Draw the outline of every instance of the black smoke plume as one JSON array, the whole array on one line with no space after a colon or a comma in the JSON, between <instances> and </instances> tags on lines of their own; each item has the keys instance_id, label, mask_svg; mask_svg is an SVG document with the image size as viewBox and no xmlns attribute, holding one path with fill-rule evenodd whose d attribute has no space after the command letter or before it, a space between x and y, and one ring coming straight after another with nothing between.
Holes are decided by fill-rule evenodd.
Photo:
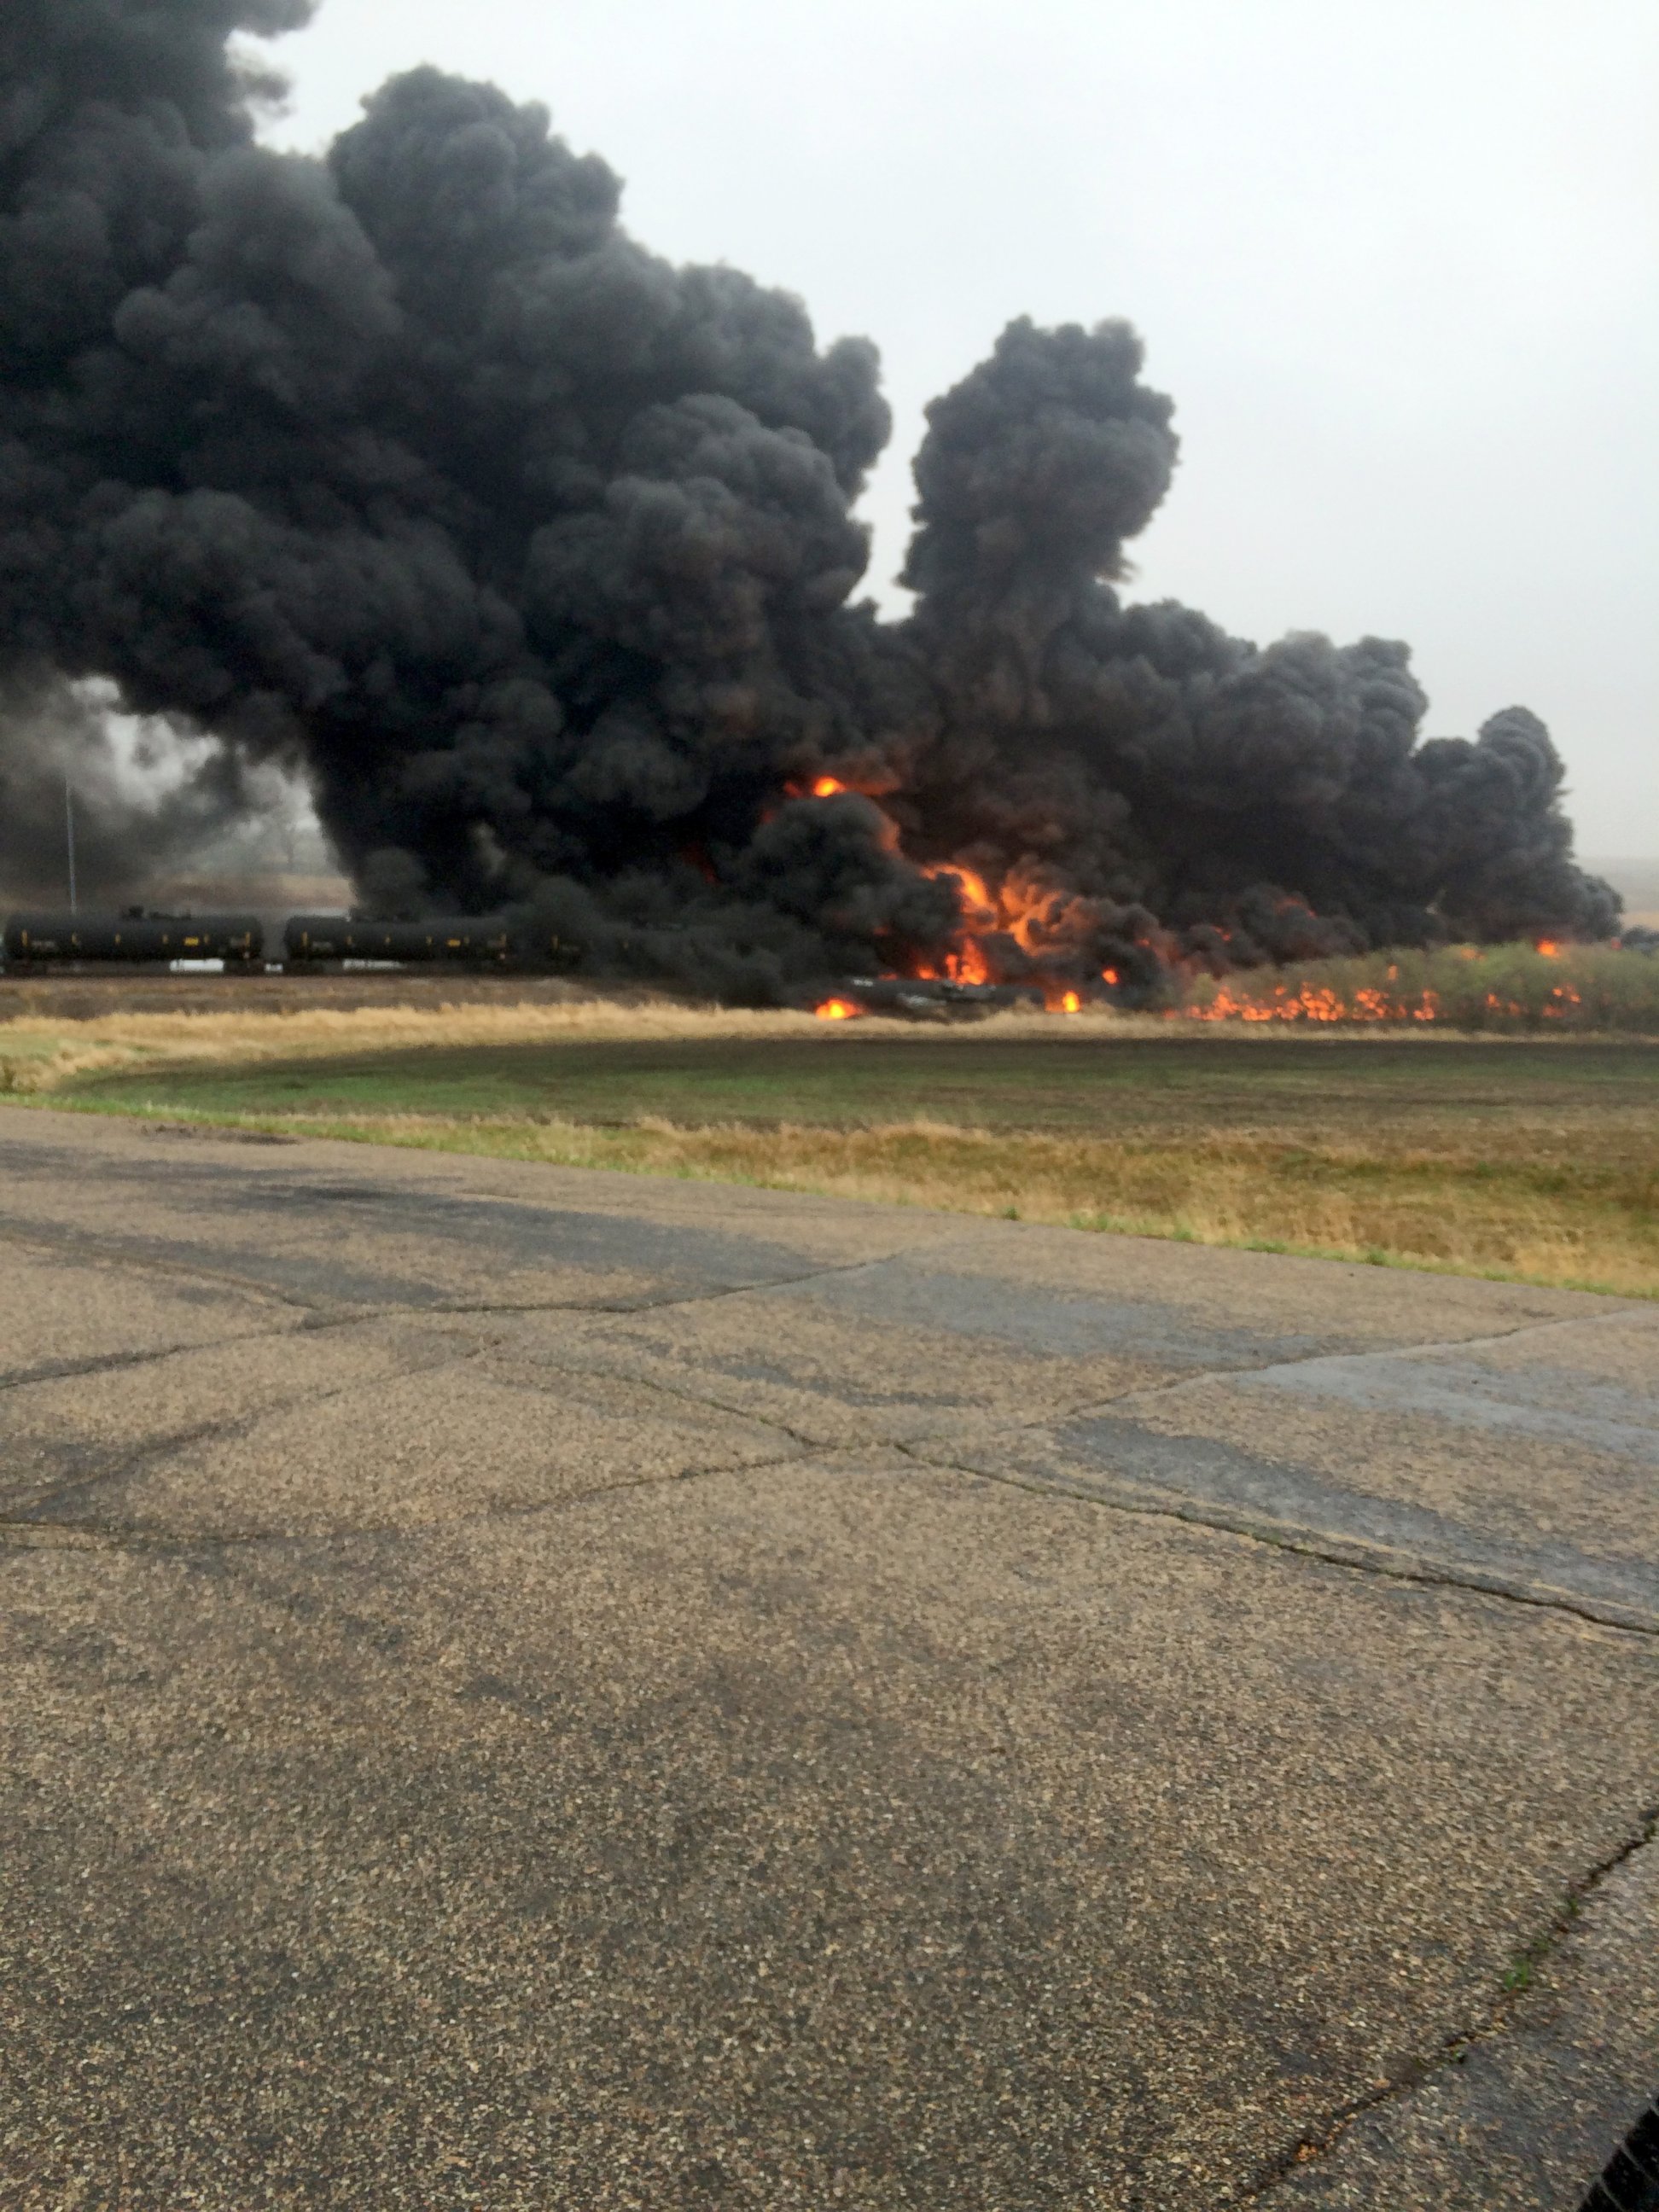
<instances>
[{"instance_id":1,"label":"black smoke plume","mask_svg":"<svg viewBox=\"0 0 1659 2212\"><path fill-rule=\"evenodd\" d=\"M426 69L390 82L321 161L260 149L252 120L275 84L235 40L297 27L310 0L7 0L0 27L0 677L109 679L131 712L183 718L240 763L302 760L328 835L372 899L483 911L518 905L582 940L592 961L763 1000L844 970L959 966L1136 983L1173 954L1223 963L1455 935L1606 934L1617 902L1572 864L1558 753L1534 716L1508 708L1473 740L1419 740L1425 703L1402 645L1297 635L1261 651L1177 605L1126 605L1112 587L1176 465L1170 403L1141 383L1141 345L1126 325L1006 331L991 358L933 406L918 463L912 618L890 623L854 599L868 549L854 504L890 429L872 348L857 340L819 350L801 305L728 269L672 268L620 228L616 176L550 135L545 112Z\"/></svg>"}]
</instances>

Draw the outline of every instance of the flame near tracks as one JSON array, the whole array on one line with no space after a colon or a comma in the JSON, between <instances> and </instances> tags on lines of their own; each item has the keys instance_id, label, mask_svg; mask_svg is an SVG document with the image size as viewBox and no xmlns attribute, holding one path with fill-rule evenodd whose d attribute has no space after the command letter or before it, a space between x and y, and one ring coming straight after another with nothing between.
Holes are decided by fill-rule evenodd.
<instances>
[{"instance_id":1,"label":"flame near tracks","mask_svg":"<svg viewBox=\"0 0 1659 2212\"><path fill-rule=\"evenodd\" d=\"M1135 942L1141 970L1131 978L1109 965L1079 980L1078 957L1090 934L1087 902L1012 873L994 888L975 868L957 859L930 863L912 860L924 875L955 883L963 915L955 946L936 966L915 966L908 980L957 986L1012 985L1051 1015L1133 1006L1175 1020L1264 1027L1290 1025L1417 1031L1610 1031L1659 1036L1659 947L1539 940L1490 946L1469 945L1326 959L1288 967L1230 969L1218 977L1161 931ZM854 792L874 810L883 845L898 853L902 835L878 787L852 786L828 775L788 790L791 799L833 799ZM815 1009L820 1020L842 1023L878 1010L851 988L827 996Z\"/></svg>"},{"instance_id":2,"label":"flame near tracks","mask_svg":"<svg viewBox=\"0 0 1659 2212\"><path fill-rule=\"evenodd\" d=\"M1048 1015L1091 1014L1097 1021L1146 1026L1200 1024L1261 1034L1295 1030L1412 1035L1623 1035L1659 1039L1659 954L1631 947L1547 943L1486 947L1455 946L1428 952L1376 955L1232 973L1219 978L1173 966L1165 973L1164 999L1134 1016L1121 1012L1109 991L1084 997L1075 988L1044 988L1042 1002ZM820 1021L839 1023L885 1010L852 985L823 1000L815 1009ZM1033 995L1031 1009L1020 1018L1042 1024Z\"/></svg>"},{"instance_id":3,"label":"flame near tracks","mask_svg":"<svg viewBox=\"0 0 1659 2212\"><path fill-rule=\"evenodd\" d=\"M1547 941L1534 945L1451 947L1431 952L1322 962L1296 969L1269 969L1190 981L1172 1014L1176 1020L1210 1024L1469 1033L1613 1033L1659 1037L1659 957L1641 951L1602 945L1566 945Z\"/></svg>"},{"instance_id":4,"label":"flame near tracks","mask_svg":"<svg viewBox=\"0 0 1659 2212\"><path fill-rule=\"evenodd\" d=\"M1011 872L994 890L979 870L961 860L923 862L906 855L923 876L955 884L963 916L954 947L935 964L919 963L908 971L908 979L975 987L1011 983L1040 994L1046 1012L1069 1014L1081 1011L1085 990L1109 1003L1124 980L1115 967L1089 968L1090 981L1080 987L1072 975L1092 930L1094 917L1089 902L1062 889ZM900 827L881 804L884 793L878 787L854 786L825 774L808 786L788 787L789 798L828 799L854 793L875 808L879 844L895 854L902 850ZM823 1019L841 1020L864 1010L838 996L827 1000L817 1009ZM1158 965L1158 950L1149 940L1140 947L1151 973Z\"/></svg>"}]
</instances>

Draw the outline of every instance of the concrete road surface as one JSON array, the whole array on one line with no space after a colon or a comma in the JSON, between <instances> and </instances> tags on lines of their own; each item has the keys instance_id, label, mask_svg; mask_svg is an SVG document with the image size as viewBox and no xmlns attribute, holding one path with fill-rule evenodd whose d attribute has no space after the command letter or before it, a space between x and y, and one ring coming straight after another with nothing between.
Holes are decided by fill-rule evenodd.
<instances>
[{"instance_id":1,"label":"concrete road surface","mask_svg":"<svg viewBox=\"0 0 1659 2212\"><path fill-rule=\"evenodd\" d=\"M45 2212L857 2208L859 2212L1209 2212L1226 2204L1567 2212L1659 2078L1659 1307L1603 1298L744 1191L326 1144L267 1142L15 1109L0 1113L0 2206Z\"/></svg>"}]
</instances>

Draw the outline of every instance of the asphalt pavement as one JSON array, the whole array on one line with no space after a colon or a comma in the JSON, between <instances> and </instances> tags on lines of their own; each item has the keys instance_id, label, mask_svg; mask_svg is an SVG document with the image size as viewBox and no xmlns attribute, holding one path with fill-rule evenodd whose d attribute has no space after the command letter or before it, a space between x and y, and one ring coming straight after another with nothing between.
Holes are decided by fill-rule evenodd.
<instances>
[{"instance_id":1,"label":"asphalt pavement","mask_svg":"<svg viewBox=\"0 0 1659 2212\"><path fill-rule=\"evenodd\" d=\"M14 1107L0 1127L0 2206L6 2212L545 2211L1211 2212L1224 2205L1569 2212L1659 2079L1659 1305L762 1192L319 1142L282 1142Z\"/></svg>"}]
</instances>

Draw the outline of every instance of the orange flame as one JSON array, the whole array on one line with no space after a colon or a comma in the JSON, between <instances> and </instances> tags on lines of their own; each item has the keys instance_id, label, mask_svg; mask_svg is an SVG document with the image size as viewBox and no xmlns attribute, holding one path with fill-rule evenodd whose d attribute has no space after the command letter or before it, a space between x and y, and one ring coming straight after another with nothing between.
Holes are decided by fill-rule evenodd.
<instances>
[{"instance_id":1,"label":"orange flame","mask_svg":"<svg viewBox=\"0 0 1659 2212\"><path fill-rule=\"evenodd\" d=\"M1241 986L1237 992L1223 985L1207 1005L1185 1009L1188 1018L1212 1021L1235 1019L1250 1023L1309 1021L1316 1024L1406 1022L1431 1023L1439 1018L1439 998L1432 989L1425 989L1417 1000L1392 996L1377 987L1361 988L1348 1002L1330 988L1304 982L1293 990L1277 983L1267 995L1255 995Z\"/></svg>"},{"instance_id":2,"label":"orange flame","mask_svg":"<svg viewBox=\"0 0 1659 2212\"><path fill-rule=\"evenodd\" d=\"M1557 958L1560 957L1560 947L1557 942L1547 939L1538 941L1535 949L1541 956L1550 958Z\"/></svg>"},{"instance_id":3,"label":"orange flame","mask_svg":"<svg viewBox=\"0 0 1659 2212\"><path fill-rule=\"evenodd\" d=\"M1030 979L1041 984L1050 1012L1080 1012L1082 1000L1075 990L1065 990L1052 971L1075 970L1078 957L1086 945L1093 912L1089 902L1032 876L1017 874L1004 878L994 890L972 865L955 860L912 863L934 881L954 878L961 916L959 942L936 965L910 969L918 980L943 980L965 986L986 986L995 981L995 951L984 941L998 934L1012 939L1038 972ZM787 785L789 797L825 799L855 789L877 804L879 845L896 855L902 851L900 826L867 786L851 786L825 772L809 785ZM832 1000L817 1010L823 1019L843 1019L862 1010ZM1113 988L1121 983L1119 971L1103 969L1102 980Z\"/></svg>"},{"instance_id":4,"label":"orange flame","mask_svg":"<svg viewBox=\"0 0 1659 2212\"><path fill-rule=\"evenodd\" d=\"M1032 876L1010 875L993 890L981 873L962 860L921 865L921 872L934 880L955 878L962 911L963 945L944 960L942 973L952 981L973 985L994 981L994 953L982 940L997 934L1010 938L1039 969L1033 980L1042 984L1049 1012L1081 1011L1081 999L1075 991L1067 993L1052 969L1073 967L1086 944L1092 913L1087 901ZM1103 980L1114 986L1121 981L1117 970L1103 971ZM1067 995L1077 1002L1073 1007L1065 1004Z\"/></svg>"},{"instance_id":5,"label":"orange flame","mask_svg":"<svg viewBox=\"0 0 1659 2212\"><path fill-rule=\"evenodd\" d=\"M832 998L817 1006L815 1012L817 1018L826 1021L842 1021L857 1018L861 1010L852 1002L840 998Z\"/></svg>"}]
</instances>

